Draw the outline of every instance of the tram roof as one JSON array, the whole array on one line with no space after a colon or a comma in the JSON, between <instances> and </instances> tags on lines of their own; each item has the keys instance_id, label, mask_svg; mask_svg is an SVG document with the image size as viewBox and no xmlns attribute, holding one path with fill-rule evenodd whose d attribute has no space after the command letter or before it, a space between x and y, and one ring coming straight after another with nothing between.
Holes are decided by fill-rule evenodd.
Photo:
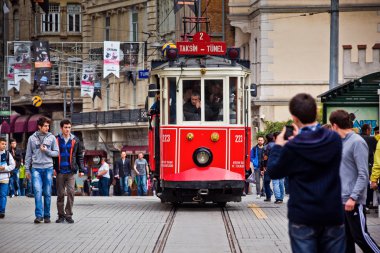
<instances>
[{"instance_id":1,"label":"tram roof","mask_svg":"<svg viewBox=\"0 0 380 253\"><path fill-rule=\"evenodd\" d=\"M168 61L158 60L152 61L152 70L156 70L170 68L185 68L183 67L190 68L235 68L247 71L250 71L249 67L251 63L247 60L237 60L236 65L232 65L231 60L224 57L212 56L197 57L189 56L182 56L175 61L171 63Z\"/></svg>"}]
</instances>

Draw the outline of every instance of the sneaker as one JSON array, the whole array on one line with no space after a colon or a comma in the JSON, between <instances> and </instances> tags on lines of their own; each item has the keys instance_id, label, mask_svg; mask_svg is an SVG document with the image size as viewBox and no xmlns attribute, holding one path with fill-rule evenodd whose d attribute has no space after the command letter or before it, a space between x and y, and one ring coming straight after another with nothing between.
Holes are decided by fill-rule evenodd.
<instances>
[{"instance_id":1,"label":"sneaker","mask_svg":"<svg viewBox=\"0 0 380 253\"><path fill-rule=\"evenodd\" d=\"M65 220L64 217L59 217L56 221L56 223L64 223Z\"/></svg>"},{"instance_id":2,"label":"sneaker","mask_svg":"<svg viewBox=\"0 0 380 253\"><path fill-rule=\"evenodd\" d=\"M273 203L278 204L282 204L284 202L281 200L277 200Z\"/></svg>"},{"instance_id":3,"label":"sneaker","mask_svg":"<svg viewBox=\"0 0 380 253\"><path fill-rule=\"evenodd\" d=\"M39 224L37 223L42 223L43 222L43 218L41 217L37 217L34 221L34 223Z\"/></svg>"},{"instance_id":4,"label":"sneaker","mask_svg":"<svg viewBox=\"0 0 380 253\"><path fill-rule=\"evenodd\" d=\"M71 217L66 217L65 219L67 222L71 224L75 222L74 221Z\"/></svg>"},{"instance_id":5,"label":"sneaker","mask_svg":"<svg viewBox=\"0 0 380 253\"><path fill-rule=\"evenodd\" d=\"M267 199L264 199L265 202L271 202L271 199L265 198Z\"/></svg>"},{"instance_id":6,"label":"sneaker","mask_svg":"<svg viewBox=\"0 0 380 253\"><path fill-rule=\"evenodd\" d=\"M16 196L15 195L13 194L8 197L12 198Z\"/></svg>"},{"instance_id":7,"label":"sneaker","mask_svg":"<svg viewBox=\"0 0 380 253\"><path fill-rule=\"evenodd\" d=\"M260 199L261 196L258 194L256 198L259 199Z\"/></svg>"},{"instance_id":8,"label":"sneaker","mask_svg":"<svg viewBox=\"0 0 380 253\"><path fill-rule=\"evenodd\" d=\"M5 214L4 213L0 213L0 217L2 220L5 216Z\"/></svg>"},{"instance_id":9,"label":"sneaker","mask_svg":"<svg viewBox=\"0 0 380 253\"><path fill-rule=\"evenodd\" d=\"M45 217L44 219L44 223L51 223L51 221L49 217Z\"/></svg>"}]
</instances>

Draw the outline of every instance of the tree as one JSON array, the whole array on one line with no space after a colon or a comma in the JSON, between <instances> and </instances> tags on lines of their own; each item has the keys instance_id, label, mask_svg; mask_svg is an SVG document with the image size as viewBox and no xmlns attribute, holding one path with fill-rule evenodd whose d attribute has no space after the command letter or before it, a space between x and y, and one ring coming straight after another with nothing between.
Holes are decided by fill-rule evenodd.
<instances>
[{"instance_id":1,"label":"tree","mask_svg":"<svg viewBox=\"0 0 380 253\"><path fill-rule=\"evenodd\" d=\"M287 121L278 121L274 122L270 121L264 121L265 125L265 130L263 131L258 131L256 135L256 139L258 137L265 137L267 134L277 132L281 132L285 125L289 125L293 123L292 119Z\"/></svg>"}]
</instances>

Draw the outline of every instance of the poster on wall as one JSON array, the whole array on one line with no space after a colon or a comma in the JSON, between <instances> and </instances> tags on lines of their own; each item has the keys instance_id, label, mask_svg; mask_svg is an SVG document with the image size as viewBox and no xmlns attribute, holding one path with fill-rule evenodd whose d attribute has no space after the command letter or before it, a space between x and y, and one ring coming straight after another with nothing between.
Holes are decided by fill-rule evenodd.
<instances>
[{"instance_id":1,"label":"poster on wall","mask_svg":"<svg viewBox=\"0 0 380 253\"><path fill-rule=\"evenodd\" d=\"M120 65L119 66L120 58L120 42L116 41L104 41L104 45L103 66L104 69L103 74L103 78L106 78L110 73L114 74L118 79L119 77Z\"/></svg>"},{"instance_id":2,"label":"poster on wall","mask_svg":"<svg viewBox=\"0 0 380 253\"><path fill-rule=\"evenodd\" d=\"M94 89L95 74L95 70L94 66L88 64L84 64L83 67L81 81L81 97L88 96L92 98L93 97Z\"/></svg>"},{"instance_id":3,"label":"poster on wall","mask_svg":"<svg viewBox=\"0 0 380 253\"><path fill-rule=\"evenodd\" d=\"M377 106L359 107L351 106L341 107L335 106L337 107L327 107L327 122L329 118L331 113L332 112L336 110L344 110L348 112L349 113L353 123L353 128L357 128L360 132L362 124L369 124L372 128L372 134L371 132L372 136L374 133L373 129L377 126L378 126L379 118L379 109Z\"/></svg>"}]
</instances>

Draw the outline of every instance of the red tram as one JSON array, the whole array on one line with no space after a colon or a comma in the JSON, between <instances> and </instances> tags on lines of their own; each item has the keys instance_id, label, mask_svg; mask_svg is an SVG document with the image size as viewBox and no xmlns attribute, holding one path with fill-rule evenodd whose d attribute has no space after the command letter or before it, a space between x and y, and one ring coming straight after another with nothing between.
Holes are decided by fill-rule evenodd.
<instances>
[{"instance_id":1,"label":"red tram","mask_svg":"<svg viewBox=\"0 0 380 253\"><path fill-rule=\"evenodd\" d=\"M200 32L194 36L193 42L179 43L175 46L170 44L164 51L166 57L166 61L156 61L152 63L150 93L155 92L151 89L156 89L159 105L155 105L150 114L151 120L149 133L150 155L151 168L158 182L157 196L164 202L180 203L185 202L213 202L223 205L230 201L241 201L245 179L245 169L249 168L250 134L250 80L249 61L239 61L239 48L226 49L221 42L212 43L206 33Z\"/></svg>"}]
</instances>

